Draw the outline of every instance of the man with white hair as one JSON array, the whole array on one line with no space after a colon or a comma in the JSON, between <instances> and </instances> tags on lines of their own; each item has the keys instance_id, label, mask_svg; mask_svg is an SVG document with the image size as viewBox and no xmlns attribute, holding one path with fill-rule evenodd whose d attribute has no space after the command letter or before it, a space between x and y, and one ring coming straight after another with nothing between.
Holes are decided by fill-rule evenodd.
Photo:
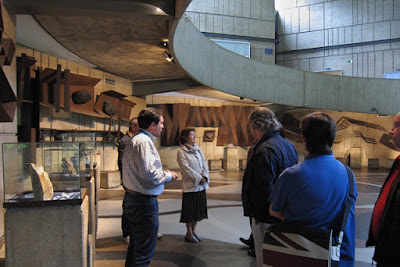
<instances>
[{"instance_id":1,"label":"man with white hair","mask_svg":"<svg viewBox=\"0 0 400 267\"><path fill-rule=\"evenodd\" d=\"M286 168L290 167L298 162L298 155L293 145L282 137L280 133L281 125L276 118L274 113L269 109L265 107L258 107L250 114L249 121L250 130L257 143L253 148L253 154L249 159L243 178L242 197L244 216L252 218L252 232L254 240L254 247L256 256L257 266L262 266L263 260L262 244L264 235L269 223L276 222L277 219L269 215L270 197L275 181Z\"/></svg>"}]
</instances>

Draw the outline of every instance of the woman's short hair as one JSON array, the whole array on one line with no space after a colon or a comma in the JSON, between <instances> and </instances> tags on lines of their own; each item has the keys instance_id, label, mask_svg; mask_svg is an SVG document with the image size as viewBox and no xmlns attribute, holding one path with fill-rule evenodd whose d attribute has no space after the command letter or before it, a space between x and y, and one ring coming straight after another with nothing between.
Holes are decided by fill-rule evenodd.
<instances>
[{"instance_id":1,"label":"woman's short hair","mask_svg":"<svg viewBox=\"0 0 400 267\"><path fill-rule=\"evenodd\" d=\"M303 117L300 124L300 129L301 133L305 140L305 144L306 148L309 153L318 155L331 153L331 149L335 138L336 138L336 122L328 114L320 112L314 112Z\"/></svg>"},{"instance_id":2,"label":"woman's short hair","mask_svg":"<svg viewBox=\"0 0 400 267\"><path fill-rule=\"evenodd\" d=\"M179 143L182 144L182 145L187 143L188 142L188 138L191 131L195 132L195 129L193 128L186 128L182 130L179 136Z\"/></svg>"},{"instance_id":3,"label":"woman's short hair","mask_svg":"<svg viewBox=\"0 0 400 267\"><path fill-rule=\"evenodd\" d=\"M157 126L158 124L162 115L162 110L156 108L150 107L151 108L146 108L142 110L139 114L137 119L138 121L139 127L143 129L148 129L152 123L153 121Z\"/></svg>"},{"instance_id":4,"label":"woman's short hair","mask_svg":"<svg viewBox=\"0 0 400 267\"><path fill-rule=\"evenodd\" d=\"M252 126L253 128L264 132L268 132L272 130L279 130L281 126L279 122L277 120L273 111L265 107L259 107L255 109L254 109L250 115L249 118L249 122Z\"/></svg>"}]
</instances>

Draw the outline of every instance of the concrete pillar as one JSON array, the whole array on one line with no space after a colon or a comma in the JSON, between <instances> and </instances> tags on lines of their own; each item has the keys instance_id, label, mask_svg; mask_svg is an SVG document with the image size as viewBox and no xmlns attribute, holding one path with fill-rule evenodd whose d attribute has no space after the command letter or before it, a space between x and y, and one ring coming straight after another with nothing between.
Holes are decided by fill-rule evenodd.
<instances>
[{"instance_id":1,"label":"concrete pillar","mask_svg":"<svg viewBox=\"0 0 400 267\"><path fill-rule=\"evenodd\" d=\"M226 147L225 148L224 159L224 163L226 163L224 167L225 170L237 170L239 166L238 155L238 148L236 147L232 147L228 146Z\"/></svg>"},{"instance_id":2,"label":"concrete pillar","mask_svg":"<svg viewBox=\"0 0 400 267\"><path fill-rule=\"evenodd\" d=\"M5 255L6 266L39 266L43 267L64 266L87 266L88 258L88 227L89 201L88 197L84 197L81 205L69 205L19 208L7 208L5 215Z\"/></svg>"},{"instance_id":3,"label":"concrete pillar","mask_svg":"<svg viewBox=\"0 0 400 267\"><path fill-rule=\"evenodd\" d=\"M359 147L352 147L350 150L350 167L356 169L362 168L361 167L361 148Z\"/></svg>"}]
</instances>

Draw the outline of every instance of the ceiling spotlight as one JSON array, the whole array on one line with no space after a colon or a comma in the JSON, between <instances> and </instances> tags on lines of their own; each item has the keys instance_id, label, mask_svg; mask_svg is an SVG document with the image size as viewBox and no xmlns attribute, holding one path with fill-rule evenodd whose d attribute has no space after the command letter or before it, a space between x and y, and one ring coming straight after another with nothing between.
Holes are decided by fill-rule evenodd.
<instances>
[{"instance_id":1,"label":"ceiling spotlight","mask_svg":"<svg viewBox=\"0 0 400 267\"><path fill-rule=\"evenodd\" d=\"M166 56L166 60L169 62L173 61L173 58L171 54L170 54L166 51L164 51L164 55Z\"/></svg>"},{"instance_id":2,"label":"ceiling spotlight","mask_svg":"<svg viewBox=\"0 0 400 267\"><path fill-rule=\"evenodd\" d=\"M168 49L169 45L169 40L167 39L162 39L160 44L161 46L162 47Z\"/></svg>"},{"instance_id":3,"label":"ceiling spotlight","mask_svg":"<svg viewBox=\"0 0 400 267\"><path fill-rule=\"evenodd\" d=\"M168 44L169 40L167 39L163 39L162 42L163 47L164 47L168 48Z\"/></svg>"}]
</instances>

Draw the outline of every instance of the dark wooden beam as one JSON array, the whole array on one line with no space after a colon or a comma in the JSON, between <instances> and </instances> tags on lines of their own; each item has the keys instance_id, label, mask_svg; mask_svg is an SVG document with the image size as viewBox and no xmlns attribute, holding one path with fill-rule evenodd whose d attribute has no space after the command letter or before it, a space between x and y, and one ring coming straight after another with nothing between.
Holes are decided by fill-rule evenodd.
<instances>
[{"instance_id":1,"label":"dark wooden beam","mask_svg":"<svg viewBox=\"0 0 400 267\"><path fill-rule=\"evenodd\" d=\"M55 92L55 106L57 114L59 111L60 113L60 98L61 82L61 78L62 74L61 70L61 66L59 63L57 66L56 81Z\"/></svg>"},{"instance_id":2,"label":"dark wooden beam","mask_svg":"<svg viewBox=\"0 0 400 267\"><path fill-rule=\"evenodd\" d=\"M69 112L70 112L70 103L71 99L70 94L70 71L69 69L65 69L64 72L64 111Z\"/></svg>"}]
</instances>

